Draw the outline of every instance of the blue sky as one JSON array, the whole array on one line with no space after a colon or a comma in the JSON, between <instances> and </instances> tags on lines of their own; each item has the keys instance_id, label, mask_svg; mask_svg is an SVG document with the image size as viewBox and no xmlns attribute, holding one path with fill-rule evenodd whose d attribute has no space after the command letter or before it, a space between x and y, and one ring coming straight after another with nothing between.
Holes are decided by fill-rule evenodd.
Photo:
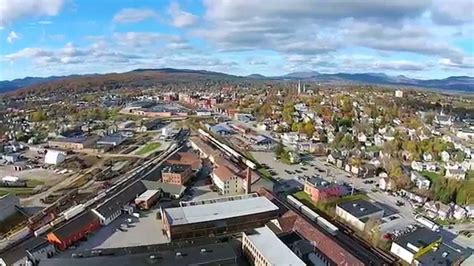
<instances>
[{"instance_id":1,"label":"blue sky","mask_svg":"<svg viewBox=\"0 0 474 266\"><path fill-rule=\"evenodd\" d=\"M362 1L292 0L291 5L285 0L252 1L244 0L185 0L179 1L153 0L0 0L0 80L37 76L117 72L122 72L138 68L157 68L166 67L203 69L241 75L256 73L267 75L278 75L290 72L311 70L326 73L348 72L352 73L377 72L427 79L459 75L474 76L474 0L407 0L389 1L367 0Z\"/></svg>"}]
</instances>

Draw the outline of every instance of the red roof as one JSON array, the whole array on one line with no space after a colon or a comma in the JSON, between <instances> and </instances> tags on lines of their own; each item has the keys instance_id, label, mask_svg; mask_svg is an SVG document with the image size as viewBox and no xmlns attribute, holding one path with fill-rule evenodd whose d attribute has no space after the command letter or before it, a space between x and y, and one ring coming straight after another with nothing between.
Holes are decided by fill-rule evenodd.
<instances>
[{"instance_id":1,"label":"red roof","mask_svg":"<svg viewBox=\"0 0 474 266\"><path fill-rule=\"evenodd\" d=\"M214 169L214 175L224 182L231 179L231 178L235 177L235 174L227 167L223 165L221 165Z\"/></svg>"}]
</instances>

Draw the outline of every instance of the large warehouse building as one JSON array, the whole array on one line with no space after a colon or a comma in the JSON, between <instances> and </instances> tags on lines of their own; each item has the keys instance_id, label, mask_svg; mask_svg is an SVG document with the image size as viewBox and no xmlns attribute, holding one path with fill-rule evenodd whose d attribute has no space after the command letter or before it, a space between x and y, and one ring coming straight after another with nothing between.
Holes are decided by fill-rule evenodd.
<instances>
[{"instance_id":1,"label":"large warehouse building","mask_svg":"<svg viewBox=\"0 0 474 266\"><path fill-rule=\"evenodd\" d=\"M260 227L272 219L276 218L278 214L279 208L266 198L258 196L257 194L248 194L239 196L219 198L201 201L187 203L181 207L162 209L163 229L170 240L182 239L214 235L237 232L247 229L252 228Z\"/></svg>"}]
</instances>

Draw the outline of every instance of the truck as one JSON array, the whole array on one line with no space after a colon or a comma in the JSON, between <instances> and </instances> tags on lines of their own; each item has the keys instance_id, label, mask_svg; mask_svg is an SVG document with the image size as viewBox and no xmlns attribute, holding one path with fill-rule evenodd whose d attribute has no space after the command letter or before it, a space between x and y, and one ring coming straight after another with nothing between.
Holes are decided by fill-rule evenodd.
<instances>
[{"instance_id":1,"label":"truck","mask_svg":"<svg viewBox=\"0 0 474 266\"><path fill-rule=\"evenodd\" d=\"M439 232L439 230L440 226L433 221L424 216L420 215L417 215L415 218L416 221L426 227L433 231L438 232Z\"/></svg>"}]
</instances>

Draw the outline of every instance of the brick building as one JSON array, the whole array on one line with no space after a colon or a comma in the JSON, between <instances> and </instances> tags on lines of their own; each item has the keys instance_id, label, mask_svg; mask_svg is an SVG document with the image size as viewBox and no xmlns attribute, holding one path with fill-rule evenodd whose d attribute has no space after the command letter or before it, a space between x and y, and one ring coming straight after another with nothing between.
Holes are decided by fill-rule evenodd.
<instances>
[{"instance_id":1,"label":"brick building","mask_svg":"<svg viewBox=\"0 0 474 266\"><path fill-rule=\"evenodd\" d=\"M337 184L329 182L321 178L310 178L305 180L304 190L307 194L311 196L312 201L317 202L321 200L326 200L339 197L341 196L343 192L341 186Z\"/></svg>"},{"instance_id":2,"label":"brick building","mask_svg":"<svg viewBox=\"0 0 474 266\"><path fill-rule=\"evenodd\" d=\"M165 183L171 184L182 185L186 184L192 176L193 174L191 165L185 164L168 164L163 167L163 168L161 172L162 178L162 182Z\"/></svg>"}]
</instances>

